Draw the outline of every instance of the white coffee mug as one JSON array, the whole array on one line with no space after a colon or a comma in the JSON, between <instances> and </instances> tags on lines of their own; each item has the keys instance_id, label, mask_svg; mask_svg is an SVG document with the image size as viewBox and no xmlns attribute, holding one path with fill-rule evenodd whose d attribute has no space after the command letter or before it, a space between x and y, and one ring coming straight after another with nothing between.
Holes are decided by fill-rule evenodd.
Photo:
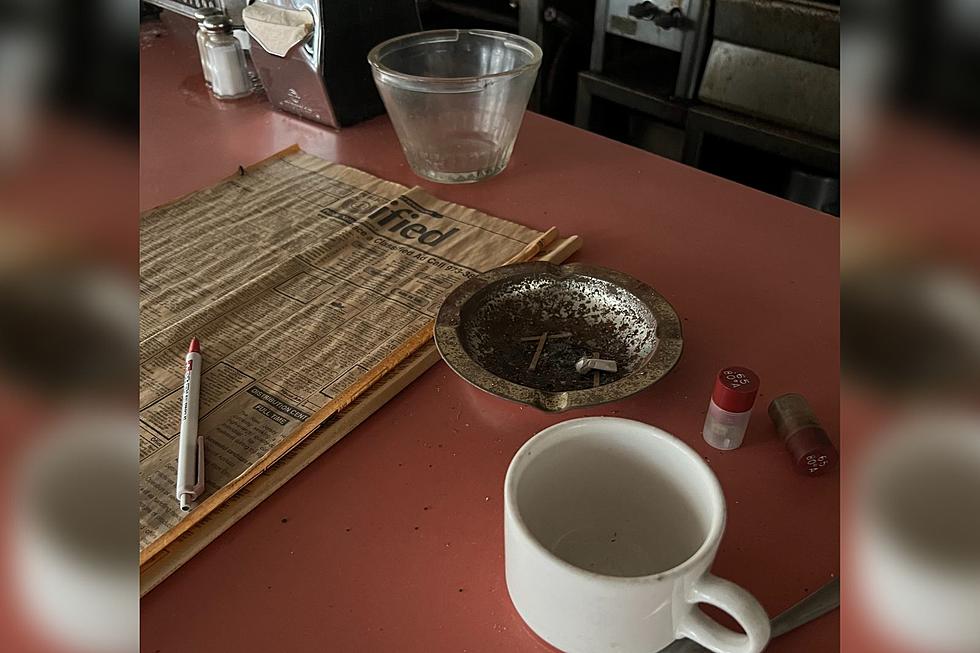
<instances>
[{"instance_id":1,"label":"white coffee mug","mask_svg":"<svg viewBox=\"0 0 980 653\"><path fill-rule=\"evenodd\" d=\"M853 564L857 603L872 620L882 637L906 648L941 653L975 653L980 650L980 415L943 406L937 411L899 417L861 459L856 475L853 512L846 534L847 544L853 547Z\"/></svg>"},{"instance_id":2,"label":"white coffee mug","mask_svg":"<svg viewBox=\"0 0 980 653\"><path fill-rule=\"evenodd\" d=\"M518 613L539 637L565 652L652 653L685 636L718 653L758 653L768 644L770 630L768 617L757 601L741 587L707 573L717 553L725 522L725 503L718 480L695 451L664 431L636 421L615 418L591 417L562 422L538 433L524 444L512 460L505 479L505 555L507 588ZM726 629L695 607L698 602L717 606L735 618L745 634Z\"/></svg>"}]
</instances>

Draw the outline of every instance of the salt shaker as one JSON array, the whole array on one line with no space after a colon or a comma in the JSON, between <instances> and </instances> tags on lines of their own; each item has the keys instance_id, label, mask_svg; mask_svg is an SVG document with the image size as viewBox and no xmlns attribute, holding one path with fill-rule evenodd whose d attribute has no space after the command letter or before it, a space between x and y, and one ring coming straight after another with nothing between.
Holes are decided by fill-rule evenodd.
<instances>
[{"instance_id":1,"label":"salt shaker","mask_svg":"<svg viewBox=\"0 0 980 653\"><path fill-rule=\"evenodd\" d=\"M726 367L719 372L716 378L702 432L704 440L717 449L728 450L738 448L742 443L759 387L759 377L751 370L744 367Z\"/></svg>"},{"instance_id":2,"label":"salt shaker","mask_svg":"<svg viewBox=\"0 0 980 653\"><path fill-rule=\"evenodd\" d=\"M205 43L206 61L210 71L212 86L212 92L218 99L234 99L243 97L252 93L253 88L247 73L245 58L239 42L233 34L231 19L224 15L207 16L203 21L206 36Z\"/></svg>"},{"instance_id":3,"label":"salt shaker","mask_svg":"<svg viewBox=\"0 0 980 653\"><path fill-rule=\"evenodd\" d=\"M204 80L208 89L211 89L212 85L210 70L207 62L205 44L206 38L206 31L203 24L204 19L208 17L221 14L221 10L214 7L202 7L195 12L194 17L198 22L198 29L196 33L196 39L198 47Z\"/></svg>"}]
</instances>

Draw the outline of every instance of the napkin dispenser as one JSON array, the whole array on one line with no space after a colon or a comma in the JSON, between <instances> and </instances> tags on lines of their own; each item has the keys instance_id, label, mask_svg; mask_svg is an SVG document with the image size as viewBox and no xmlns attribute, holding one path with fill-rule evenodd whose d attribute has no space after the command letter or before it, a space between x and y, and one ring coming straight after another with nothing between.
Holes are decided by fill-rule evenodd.
<instances>
[{"instance_id":1,"label":"napkin dispenser","mask_svg":"<svg viewBox=\"0 0 980 653\"><path fill-rule=\"evenodd\" d=\"M243 22L253 41L251 55L270 102L282 110L334 127L346 126L383 113L384 107L376 90L366 56L373 46L392 37L421 30L415 0L260 0L244 8Z\"/></svg>"}]
</instances>

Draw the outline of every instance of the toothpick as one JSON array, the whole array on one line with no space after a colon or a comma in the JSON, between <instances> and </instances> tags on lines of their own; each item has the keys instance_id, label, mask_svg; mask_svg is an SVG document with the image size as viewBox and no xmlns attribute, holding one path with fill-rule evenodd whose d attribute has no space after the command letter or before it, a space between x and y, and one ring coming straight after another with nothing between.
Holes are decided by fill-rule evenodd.
<instances>
[{"instance_id":1,"label":"toothpick","mask_svg":"<svg viewBox=\"0 0 980 653\"><path fill-rule=\"evenodd\" d=\"M548 339L556 339L572 337L570 332L561 332L559 333L551 334L547 335ZM539 340L540 336L527 336L520 338L520 341L527 342Z\"/></svg>"},{"instance_id":2,"label":"toothpick","mask_svg":"<svg viewBox=\"0 0 980 653\"><path fill-rule=\"evenodd\" d=\"M532 371L535 370L540 357L548 337L548 332L544 332L538 339L538 344L528 369Z\"/></svg>"}]
</instances>

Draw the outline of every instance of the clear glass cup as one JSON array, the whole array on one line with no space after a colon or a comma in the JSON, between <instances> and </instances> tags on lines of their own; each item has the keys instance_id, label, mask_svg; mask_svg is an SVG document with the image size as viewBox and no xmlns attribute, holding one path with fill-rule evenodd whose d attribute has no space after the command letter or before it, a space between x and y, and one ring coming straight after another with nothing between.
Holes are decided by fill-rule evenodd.
<instances>
[{"instance_id":1,"label":"clear glass cup","mask_svg":"<svg viewBox=\"0 0 980 653\"><path fill-rule=\"evenodd\" d=\"M532 41L516 35L486 30L436 30L400 36L379 44L368 55L375 82L410 166L420 176L442 183L468 183L492 176L503 170L508 163L541 60L541 48Z\"/></svg>"}]
</instances>

